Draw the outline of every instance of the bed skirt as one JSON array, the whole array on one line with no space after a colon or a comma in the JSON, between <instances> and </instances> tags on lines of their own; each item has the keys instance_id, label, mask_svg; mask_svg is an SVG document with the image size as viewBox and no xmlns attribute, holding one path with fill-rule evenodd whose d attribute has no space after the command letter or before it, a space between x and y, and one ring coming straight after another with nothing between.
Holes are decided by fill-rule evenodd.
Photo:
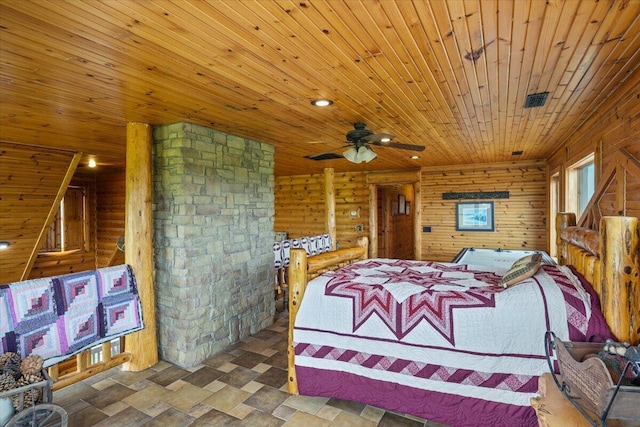
<instances>
[{"instance_id":1,"label":"bed skirt","mask_svg":"<svg viewBox=\"0 0 640 427\"><path fill-rule=\"evenodd\" d=\"M372 379L346 372L334 371L299 366L295 368L297 373L299 393L303 395L329 397L364 403L390 411L407 414L455 427L476 427L481 426L504 427L534 427L538 425L534 409L529 406L519 406L430 391Z\"/></svg>"}]
</instances>

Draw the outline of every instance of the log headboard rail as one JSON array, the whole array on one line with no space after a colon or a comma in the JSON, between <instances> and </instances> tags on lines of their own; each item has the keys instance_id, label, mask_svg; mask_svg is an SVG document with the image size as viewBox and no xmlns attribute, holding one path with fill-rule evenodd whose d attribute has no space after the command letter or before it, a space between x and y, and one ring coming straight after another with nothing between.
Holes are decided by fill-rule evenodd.
<instances>
[{"instance_id":1,"label":"log headboard rail","mask_svg":"<svg viewBox=\"0 0 640 427\"><path fill-rule=\"evenodd\" d=\"M558 261L560 265L572 265L591 283L599 298L604 316L614 335L620 340L634 344L640 342L640 241L638 225L638 218L619 216L604 216L600 219L598 231L576 226L576 216L572 213L559 213L556 219Z\"/></svg>"}]
</instances>

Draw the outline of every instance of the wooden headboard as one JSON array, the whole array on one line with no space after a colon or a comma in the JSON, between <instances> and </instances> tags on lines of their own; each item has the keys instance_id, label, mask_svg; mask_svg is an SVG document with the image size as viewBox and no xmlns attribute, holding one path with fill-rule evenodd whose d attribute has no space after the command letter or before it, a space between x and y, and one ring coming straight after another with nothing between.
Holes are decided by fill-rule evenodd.
<instances>
[{"instance_id":1,"label":"wooden headboard","mask_svg":"<svg viewBox=\"0 0 640 427\"><path fill-rule=\"evenodd\" d=\"M576 216L572 213L559 213L556 219L558 262L562 265L572 265L590 282L600 299L603 313L608 324L618 340L637 344L640 340L640 242L638 224L638 218L618 216L603 216L599 223L599 231L576 226Z\"/></svg>"}]
</instances>

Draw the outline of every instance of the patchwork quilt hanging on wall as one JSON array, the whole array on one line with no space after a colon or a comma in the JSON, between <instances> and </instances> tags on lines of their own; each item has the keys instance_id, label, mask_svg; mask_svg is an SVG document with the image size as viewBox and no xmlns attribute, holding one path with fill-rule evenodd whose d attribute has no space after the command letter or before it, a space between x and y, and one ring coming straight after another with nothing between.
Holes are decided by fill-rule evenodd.
<instances>
[{"instance_id":1,"label":"patchwork quilt hanging on wall","mask_svg":"<svg viewBox=\"0 0 640 427\"><path fill-rule=\"evenodd\" d=\"M89 348L143 328L142 314L135 277L130 265L120 265L89 271L0 285L0 354L11 350L24 358L30 354L37 354L45 359L45 366L50 366Z\"/></svg>"}]
</instances>

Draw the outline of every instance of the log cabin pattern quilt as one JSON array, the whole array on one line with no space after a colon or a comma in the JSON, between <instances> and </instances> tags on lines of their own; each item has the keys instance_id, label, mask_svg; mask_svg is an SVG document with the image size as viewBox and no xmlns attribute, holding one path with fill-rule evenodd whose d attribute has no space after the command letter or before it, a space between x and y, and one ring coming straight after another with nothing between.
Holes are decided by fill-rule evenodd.
<instances>
[{"instance_id":1,"label":"log cabin pattern quilt","mask_svg":"<svg viewBox=\"0 0 640 427\"><path fill-rule=\"evenodd\" d=\"M543 344L546 331L551 330L569 340L585 342L590 334L609 334L598 307L585 285L566 267L546 265L534 276L505 290L499 283L505 269L459 264L383 259L372 259L358 262L333 272L326 273L309 282L294 327L294 344L298 385L301 394L336 397L363 402L455 426L462 425L536 425L535 415L528 402L537 391L538 376L549 370ZM490 419L479 420L478 415L470 418L478 404L489 408Z\"/></svg>"},{"instance_id":2,"label":"log cabin pattern quilt","mask_svg":"<svg viewBox=\"0 0 640 427\"><path fill-rule=\"evenodd\" d=\"M91 347L143 328L142 314L135 277L130 265L121 265L89 271L47 278L35 279L0 286L0 353L9 351L16 352L23 358L31 354L37 354L45 358L45 366L49 366Z\"/></svg>"}]
</instances>

